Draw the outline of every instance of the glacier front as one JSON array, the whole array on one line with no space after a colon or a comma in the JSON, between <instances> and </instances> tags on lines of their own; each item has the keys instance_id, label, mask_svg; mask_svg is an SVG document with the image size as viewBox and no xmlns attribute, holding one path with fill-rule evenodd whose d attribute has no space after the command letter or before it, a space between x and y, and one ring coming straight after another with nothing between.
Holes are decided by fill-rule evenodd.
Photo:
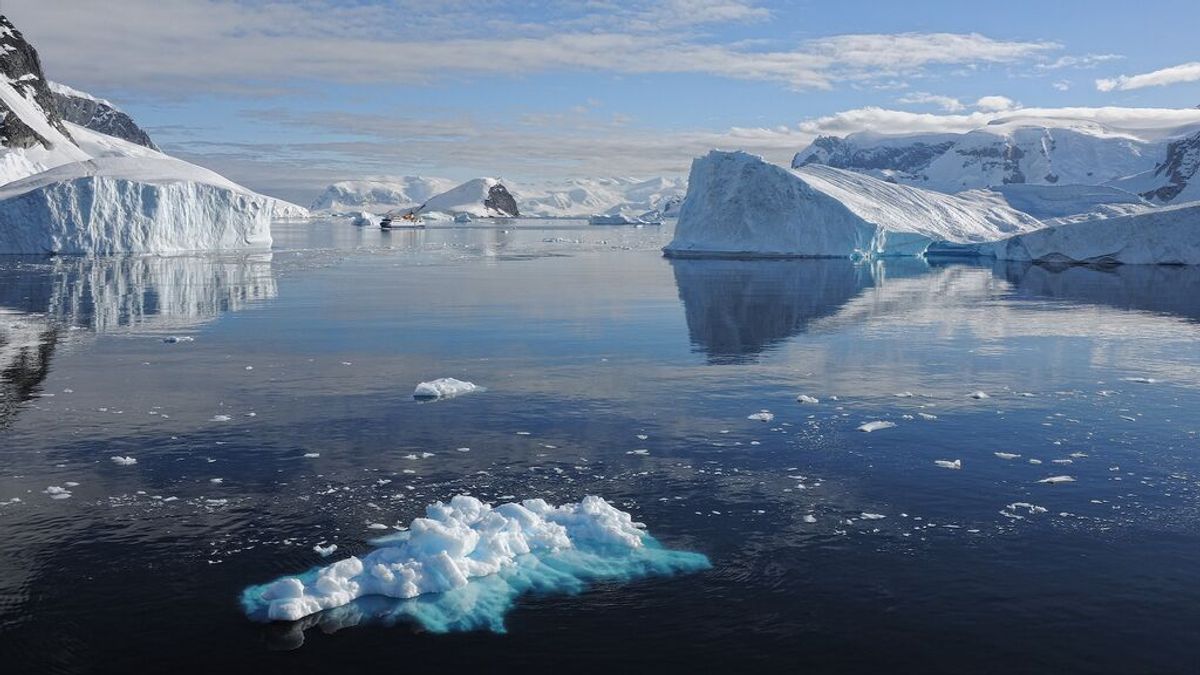
<instances>
[{"instance_id":1,"label":"glacier front","mask_svg":"<svg viewBox=\"0 0 1200 675\"><path fill-rule=\"evenodd\" d=\"M921 255L934 242L978 244L1032 231L1043 227L1038 219L1009 207L1002 199L969 199L891 183L862 174L816 165L789 170L743 152L713 151L693 162L688 188L673 241L664 248L666 255L680 257L817 257L860 258Z\"/></svg>"}]
</instances>

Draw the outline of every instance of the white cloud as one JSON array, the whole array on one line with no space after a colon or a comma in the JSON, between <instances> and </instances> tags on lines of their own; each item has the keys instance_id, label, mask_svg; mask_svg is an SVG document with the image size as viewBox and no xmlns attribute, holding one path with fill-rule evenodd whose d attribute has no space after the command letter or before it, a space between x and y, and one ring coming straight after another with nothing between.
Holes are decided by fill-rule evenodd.
<instances>
[{"instance_id":1,"label":"white cloud","mask_svg":"<svg viewBox=\"0 0 1200 675\"><path fill-rule=\"evenodd\" d=\"M1104 54L1066 55L1049 62L1038 64L1037 68L1044 70L1054 70L1068 68L1086 69L1095 67L1102 63L1123 59L1124 55L1106 53Z\"/></svg>"},{"instance_id":2,"label":"white cloud","mask_svg":"<svg viewBox=\"0 0 1200 675\"><path fill-rule=\"evenodd\" d=\"M974 107L983 112L999 112L1011 110L1019 106L1011 99L1005 96L993 95L980 97L974 104Z\"/></svg>"},{"instance_id":3,"label":"white cloud","mask_svg":"<svg viewBox=\"0 0 1200 675\"><path fill-rule=\"evenodd\" d=\"M1070 90L1072 83L1068 80L1058 80L1051 85L1055 90L1064 92Z\"/></svg>"},{"instance_id":4,"label":"white cloud","mask_svg":"<svg viewBox=\"0 0 1200 675\"><path fill-rule=\"evenodd\" d=\"M898 99L897 102L904 104L930 104L935 105L947 112L959 112L965 109L965 106L959 99L947 96L931 94L926 92L912 92Z\"/></svg>"},{"instance_id":5,"label":"white cloud","mask_svg":"<svg viewBox=\"0 0 1200 675\"><path fill-rule=\"evenodd\" d=\"M97 91L181 97L196 91L251 94L303 88L315 81L343 84L405 84L437 82L464 76L513 77L546 72L665 73L702 74L731 79L778 82L795 89L831 89L837 82L883 80L937 66L1011 63L1037 58L1060 47L1056 43L999 40L978 34L923 33L844 35L815 39L784 48L767 48L755 43L720 43L687 27L766 19L770 12L751 3L728 0L673 0L669 2L551 2L542 22L522 21L516 6L494 0L463 0L456 2L335 3L328 0L278 0L266 4L214 0L124 0L107 4L84 0L59 0L50 6L42 0L9 0L5 7L19 27L40 46L44 64L53 78Z\"/></svg>"},{"instance_id":6,"label":"white cloud","mask_svg":"<svg viewBox=\"0 0 1200 675\"><path fill-rule=\"evenodd\" d=\"M1115 78L1105 79L1097 79L1095 83L1098 90L1104 92L1116 90L1129 90L1191 82L1200 81L1200 62L1191 62L1150 72L1131 76L1122 75Z\"/></svg>"}]
</instances>

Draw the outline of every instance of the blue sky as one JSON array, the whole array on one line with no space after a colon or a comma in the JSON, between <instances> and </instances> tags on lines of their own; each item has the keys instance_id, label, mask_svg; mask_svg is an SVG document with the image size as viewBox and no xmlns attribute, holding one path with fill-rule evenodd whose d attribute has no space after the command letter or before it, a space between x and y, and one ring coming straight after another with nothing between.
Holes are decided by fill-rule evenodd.
<instances>
[{"instance_id":1,"label":"blue sky","mask_svg":"<svg viewBox=\"0 0 1200 675\"><path fill-rule=\"evenodd\" d=\"M1067 107L1191 108L1200 103L1200 57L1193 48L1200 7L1196 2L859 2L756 2L752 0L561 0L550 2L471 0L370 2L366 0L123 0L117 4L72 0L6 0L2 8L36 45L50 78L116 101L142 123L166 150L221 171L256 188L305 203L332 180L380 175L424 174L463 179L481 174L526 179L587 175L648 175L685 173L691 158L709 147L743 148L782 162L818 134L858 130L961 129L1011 111Z\"/></svg>"}]
</instances>

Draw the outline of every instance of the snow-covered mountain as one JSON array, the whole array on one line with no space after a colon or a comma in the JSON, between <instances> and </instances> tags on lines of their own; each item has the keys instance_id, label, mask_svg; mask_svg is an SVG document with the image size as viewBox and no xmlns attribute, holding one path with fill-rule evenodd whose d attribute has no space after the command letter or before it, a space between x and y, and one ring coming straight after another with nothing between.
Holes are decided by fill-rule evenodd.
<instances>
[{"instance_id":1,"label":"snow-covered mountain","mask_svg":"<svg viewBox=\"0 0 1200 675\"><path fill-rule=\"evenodd\" d=\"M747 153L714 151L692 163L687 197L681 211L674 239L664 250L674 256L872 257L882 255L921 255L933 242L982 243L1042 228L1038 219L1010 207L996 192L990 200L981 192L968 198L891 183L859 173L814 164L790 171Z\"/></svg>"},{"instance_id":2,"label":"snow-covered mountain","mask_svg":"<svg viewBox=\"0 0 1200 675\"><path fill-rule=\"evenodd\" d=\"M1165 159L1151 170L1116 183L1119 187L1139 193L1143 197L1157 204L1179 204L1200 200L1200 131L1192 135L1171 141L1165 150Z\"/></svg>"},{"instance_id":3,"label":"snow-covered mountain","mask_svg":"<svg viewBox=\"0 0 1200 675\"><path fill-rule=\"evenodd\" d=\"M522 217L545 218L586 218L595 214L615 214L638 215L656 211L667 217L676 217L686 190L686 181L681 178L662 178L642 179L613 177L609 178L568 179L563 181L504 183ZM365 211L380 213L413 209L459 186L449 179L415 176L342 181L329 186L312 204L312 210L333 213Z\"/></svg>"},{"instance_id":4,"label":"snow-covered mountain","mask_svg":"<svg viewBox=\"0 0 1200 675\"><path fill-rule=\"evenodd\" d=\"M1013 184L1104 185L1153 170L1166 155L1174 137L1195 129L1195 124L1172 129L1156 129L1151 133L1112 126L1093 119L1034 117L1023 117L1018 113L965 133L939 134L886 135L867 131L843 137L821 137L794 156L793 167L819 164L866 173L886 180L946 192Z\"/></svg>"},{"instance_id":5,"label":"snow-covered mountain","mask_svg":"<svg viewBox=\"0 0 1200 675\"><path fill-rule=\"evenodd\" d=\"M149 147L64 121L35 50L5 17L0 16L0 253L63 253L172 252L207 249L261 248L269 246L272 214L282 203L246 189L213 172L169 156Z\"/></svg>"},{"instance_id":6,"label":"snow-covered mountain","mask_svg":"<svg viewBox=\"0 0 1200 675\"><path fill-rule=\"evenodd\" d=\"M399 176L337 182L327 187L309 208L313 211L344 212L365 210L379 212L411 208L455 187L455 181L443 178L416 176Z\"/></svg>"},{"instance_id":7,"label":"snow-covered mountain","mask_svg":"<svg viewBox=\"0 0 1200 675\"><path fill-rule=\"evenodd\" d=\"M524 216L544 218L586 218L595 214L608 214L639 215L655 211L667 217L676 217L686 190L686 182L681 178L668 178L658 177L644 180L628 178L571 179L561 183L519 184L513 186L512 190Z\"/></svg>"},{"instance_id":8,"label":"snow-covered mountain","mask_svg":"<svg viewBox=\"0 0 1200 675\"><path fill-rule=\"evenodd\" d=\"M412 211L418 213L441 213L453 216L463 214L474 217L486 218L491 217L516 217L522 215L516 200L499 179L486 177L471 180L430 198Z\"/></svg>"},{"instance_id":9,"label":"snow-covered mountain","mask_svg":"<svg viewBox=\"0 0 1200 675\"><path fill-rule=\"evenodd\" d=\"M155 150L159 149L154 143L147 132L140 128L132 118L109 101L88 94L59 83L52 82L48 84L58 110L64 120L103 134L116 137Z\"/></svg>"}]
</instances>

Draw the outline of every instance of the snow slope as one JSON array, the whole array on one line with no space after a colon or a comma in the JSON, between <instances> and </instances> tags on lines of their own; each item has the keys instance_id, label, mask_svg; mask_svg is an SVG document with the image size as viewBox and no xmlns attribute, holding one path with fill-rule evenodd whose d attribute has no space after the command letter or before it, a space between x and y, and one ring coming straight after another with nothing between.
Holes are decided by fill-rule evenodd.
<instances>
[{"instance_id":1,"label":"snow slope","mask_svg":"<svg viewBox=\"0 0 1200 675\"><path fill-rule=\"evenodd\" d=\"M1200 200L1200 167L1200 131L1192 135L1172 141L1166 149L1165 159L1152 169L1143 173L1115 183L1119 187L1136 192L1147 199L1160 204L1179 204Z\"/></svg>"},{"instance_id":2,"label":"snow slope","mask_svg":"<svg viewBox=\"0 0 1200 675\"><path fill-rule=\"evenodd\" d=\"M418 176L401 176L338 182L328 186L309 208L314 211L339 212L353 212L367 210L378 212L409 208L420 205L432 197L452 189L457 184L449 179Z\"/></svg>"},{"instance_id":3,"label":"snow slope","mask_svg":"<svg viewBox=\"0 0 1200 675\"><path fill-rule=\"evenodd\" d=\"M664 250L669 256L866 257L898 255L921 255L932 242L980 243L1040 228L1038 219L1010 208L1000 200L983 202L890 183L858 173L815 165L791 171L746 153L714 151L693 161L687 197L680 215L674 239Z\"/></svg>"},{"instance_id":4,"label":"snow slope","mask_svg":"<svg viewBox=\"0 0 1200 675\"><path fill-rule=\"evenodd\" d=\"M1032 261L1053 263L1128 264L1200 264L1200 201L1186 204L1147 210L1129 215L1052 225L1041 230L1012 237L1003 241L980 247L981 251L1005 260Z\"/></svg>"},{"instance_id":5,"label":"snow slope","mask_svg":"<svg viewBox=\"0 0 1200 675\"><path fill-rule=\"evenodd\" d=\"M985 189L962 192L958 196L970 199L988 200L998 196L1009 206L1040 219L1072 217L1089 218L1128 214L1148 209L1152 204L1136 194L1114 187L1091 185L1056 185L1010 184Z\"/></svg>"},{"instance_id":6,"label":"snow slope","mask_svg":"<svg viewBox=\"0 0 1200 675\"><path fill-rule=\"evenodd\" d=\"M414 211L424 214L431 213L442 213L450 215L466 214L472 217L486 218L491 217L515 217L521 215L515 199L497 178L476 178L430 198Z\"/></svg>"},{"instance_id":7,"label":"snow slope","mask_svg":"<svg viewBox=\"0 0 1200 675\"><path fill-rule=\"evenodd\" d=\"M996 118L984 126L962 133L884 135L872 132L855 133L844 137L821 137L795 155L793 167L818 164L857 171L905 184L946 192L1012 184L1073 184L1100 185L1156 169L1173 140L1194 132L1200 121L1200 110L1176 110L1099 108L1068 111L1056 116L1017 112Z\"/></svg>"}]
</instances>

